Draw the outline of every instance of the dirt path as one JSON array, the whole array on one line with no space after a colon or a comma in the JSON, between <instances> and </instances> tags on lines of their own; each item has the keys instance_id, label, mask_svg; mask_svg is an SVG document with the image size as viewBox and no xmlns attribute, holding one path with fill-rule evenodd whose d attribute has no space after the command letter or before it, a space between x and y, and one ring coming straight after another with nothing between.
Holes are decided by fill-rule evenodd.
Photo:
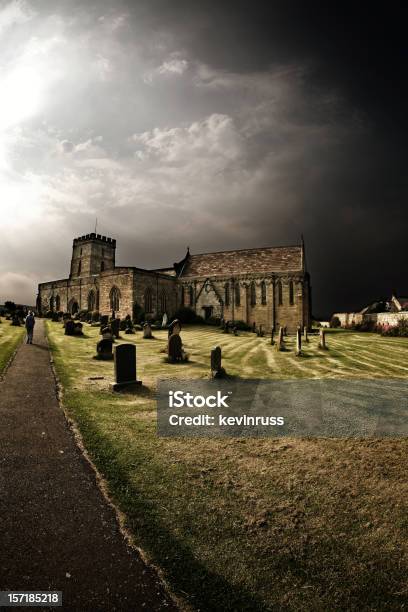
<instances>
[{"instance_id":1,"label":"dirt path","mask_svg":"<svg viewBox=\"0 0 408 612\"><path fill-rule=\"evenodd\" d=\"M118 526L114 512L98 489L93 471L80 452L57 401L54 381L42 321L37 321L34 344L21 346L0 387L0 590L59 590L63 592L63 609L73 612L94 611L140 611L176 610L154 571L146 566L138 555L127 546Z\"/></svg>"}]
</instances>

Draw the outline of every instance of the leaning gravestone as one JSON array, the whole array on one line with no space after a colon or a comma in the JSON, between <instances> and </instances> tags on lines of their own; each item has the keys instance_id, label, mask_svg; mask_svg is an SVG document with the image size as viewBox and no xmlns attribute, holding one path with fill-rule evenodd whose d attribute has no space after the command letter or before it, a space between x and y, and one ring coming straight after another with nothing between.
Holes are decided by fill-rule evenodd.
<instances>
[{"instance_id":1,"label":"leaning gravestone","mask_svg":"<svg viewBox=\"0 0 408 612\"><path fill-rule=\"evenodd\" d=\"M319 349L325 350L327 349L326 340L326 332L324 328L321 328L319 334Z\"/></svg>"},{"instance_id":2,"label":"leaning gravestone","mask_svg":"<svg viewBox=\"0 0 408 612\"><path fill-rule=\"evenodd\" d=\"M178 334L174 334L169 337L168 343L168 358L169 362L173 363L183 361L182 340Z\"/></svg>"},{"instance_id":3,"label":"leaning gravestone","mask_svg":"<svg viewBox=\"0 0 408 612\"><path fill-rule=\"evenodd\" d=\"M114 356L112 351L113 343L112 339L102 338L97 344L97 354L95 357L96 359L105 360L112 360Z\"/></svg>"},{"instance_id":4,"label":"leaning gravestone","mask_svg":"<svg viewBox=\"0 0 408 612\"><path fill-rule=\"evenodd\" d=\"M66 321L65 326L65 335L69 336L73 336L75 333L75 322L72 320L70 319Z\"/></svg>"},{"instance_id":5,"label":"leaning gravestone","mask_svg":"<svg viewBox=\"0 0 408 612\"><path fill-rule=\"evenodd\" d=\"M211 378L220 378L225 376L225 371L222 365L222 355L221 348L219 346L212 348L210 357L211 363Z\"/></svg>"},{"instance_id":6,"label":"leaning gravestone","mask_svg":"<svg viewBox=\"0 0 408 612\"><path fill-rule=\"evenodd\" d=\"M136 365L136 346L133 344L122 344L115 347L114 352L114 362L115 382L110 385L111 389L114 391L120 390L121 388L134 386L143 384L137 380Z\"/></svg>"},{"instance_id":7,"label":"leaning gravestone","mask_svg":"<svg viewBox=\"0 0 408 612\"><path fill-rule=\"evenodd\" d=\"M146 339L151 339L153 338L151 326L147 321L143 326L143 338Z\"/></svg>"}]
</instances>

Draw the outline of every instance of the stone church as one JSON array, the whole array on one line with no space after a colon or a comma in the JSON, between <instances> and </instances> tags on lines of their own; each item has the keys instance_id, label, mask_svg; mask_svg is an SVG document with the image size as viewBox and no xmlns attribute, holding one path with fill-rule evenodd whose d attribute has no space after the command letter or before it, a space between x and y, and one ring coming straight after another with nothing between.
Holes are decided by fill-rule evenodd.
<instances>
[{"instance_id":1,"label":"stone church","mask_svg":"<svg viewBox=\"0 0 408 612\"><path fill-rule=\"evenodd\" d=\"M246 249L197 254L191 254L189 248L184 258L170 267L152 270L126 266L115 266L116 240L93 233L74 239L70 273L67 279L41 283L38 291L37 308L40 313L51 311L62 311L74 314L80 311L98 311L102 314L110 314L114 311L121 318L133 314L135 307L144 312L147 319L160 319L165 312L171 317L180 307L189 307L205 319L220 318L232 321L243 321L250 325L262 326L266 332L284 325L289 332L294 332L298 326L310 327L311 309L311 294L310 277L307 271L303 238L300 245Z\"/></svg>"}]
</instances>

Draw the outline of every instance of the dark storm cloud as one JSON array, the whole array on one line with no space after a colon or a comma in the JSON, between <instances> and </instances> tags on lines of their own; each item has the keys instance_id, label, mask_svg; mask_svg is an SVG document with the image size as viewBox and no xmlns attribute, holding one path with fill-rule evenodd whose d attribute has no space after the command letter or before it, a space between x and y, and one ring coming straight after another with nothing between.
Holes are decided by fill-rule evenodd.
<instances>
[{"instance_id":1,"label":"dark storm cloud","mask_svg":"<svg viewBox=\"0 0 408 612\"><path fill-rule=\"evenodd\" d=\"M3 23L8 43L1 56L11 58L14 71L18 55L22 69L43 78L45 84L33 82L29 92L39 90L38 108L17 108L21 117L16 121L13 100L5 106L7 122L3 171L6 178L4 200L17 202L9 208L9 225L20 230L8 233L5 244L11 254L0 271L0 290L10 286L22 300L39 280L65 274L72 235L91 231L97 215L101 230L118 238L119 263L146 266L166 265L182 257L188 243L194 252L297 242L304 232L313 285L315 313L325 315L335 310L357 308L395 289L405 293L405 245L407 180L404 166L407 96L405 32L399 2L378 9L365 3L281 2L268 3L144 0L52 3L42 0L34 2L10 2ZM29 218L30 232L21 231L22 218ZM34 254L27 263L27 245ZM19 208L22 217L13 218Z\"/></svg>"}]
</instances>

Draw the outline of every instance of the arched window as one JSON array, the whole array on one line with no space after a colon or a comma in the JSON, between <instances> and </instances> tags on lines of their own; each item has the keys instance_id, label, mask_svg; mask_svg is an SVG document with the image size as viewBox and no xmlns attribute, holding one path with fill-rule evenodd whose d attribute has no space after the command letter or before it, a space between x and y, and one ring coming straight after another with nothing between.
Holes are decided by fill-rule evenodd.
<instances>
[{"instance_id":1,"label":"arched window","mask_svg":"<svg viewBox=\"0 0 408 612\"><path fill-rule=\"evenodd\" d=\"M105 269L105 262L103 261L101 261L100 271L103 272Z\"/></svg>"},{"instance_id":2,"label":"arched window","mask_svg":"<svg viewBox=\"0 0 408 612\"><path fill-rule=\"evenodd\" d=\"M78 275L82 274L81 273L81 263L82 263L80 259L78 266Z\"/></svg>"},{"instance_id":3,"label":"arched window","mask_svg":"<svg viewBox=\"0 0 408 612\"><path fill-rule=\"evenodd\" d=\"M181 306L185 307L185 289L183 285L181 288Z\"/></svg>"},{"instance_id":4,"label":"arched window","mask_svg":"<svg viewBox=\"0 0 408 612\"><path fill-rule=\"evenodd\" d=\"M257 305L256 304L256 289L255 284L252 280L250 287L250 300L251 306Z\"/></svg>"},{"instance_id":5,"label":"arched window","mask_svg":"<svg viewBox=\"0 0 408 612\"><path fill-rule=\"evenodd\" d=\"M289 301L290 305L294 305L294 288L293 281L290 281L289 284Z\"/></svg>"},{"instance_id":6,"label":"arched window","mask_svg":"<svg viewBox=\"0 0 408 612\"><path fill-rule=\"evenodd\" d=\"M262 305L266 305L267 301L267 298L266 285L265 281L262 281L261 286L261 301Z\"/></svg>"},{"instance_id":7,"label":"arched window","mask_svg":"<svg viewBox=\"0 0 408 612\"><path fill-rule=\"evenodd\" d=\"M55 298L55 308L57 312L60 312L61 308L61 302L60 297L58 294Z\"/></svg>"},{"instance_id":8,"label":"arched window","mask_svg":"<svg viewBox=\"0 0 408 612\"><path fill-rule=\"evenodd\" d=\"M120 310L120 292L118 288L114 286L111 290L110 293L110 310L116 312Z\"/></svg>"},{"instance_id":9,"label":"arched window","mask_svg":"<svg viewBox=\"0 0 408 612\"><path fill-rule=\"evenodd\" d=\"M162 314L164 314L166 311L167 313L167 295L165 291L163 290L160 295L160 309Z\"/></svg>"},{"instance_id":10,"label":"arched window","mask_svg":"<svg viewBox=\"0 0 408 612\"><path fill-rule=\"evenodd\" d=\"M78 303L75 298L72 298L69 303L68 306L68 311L73 315L74 315L79 311L79 307Z\"/></svg>"},{"instance_id":11,"label":"arched window","mask_svg":"<svg viewBox=\"0 0 408 612\"><path fill-rule=\"evenodd\" d=\"M236 306L240 306L240 287L238 281L235 285L235 302Z\"/></svg>"},{"instance_id":12,"label":"arched window","mask_svg":"<svg viewBox=\"0 0 408 612\"><path fill-rule=\"evenodd\" d=\"M145 313L150 313L153 311L153 307L152 290L150 287L147 287L144 293L144 307Z\"/></svg>"},{"instance_id":13,"label":"arched window","mask_svg":"<svg viewBox=\"0 0 408 612\"><path fill-rule=\"evenodd\" d=\"M282 285L281 281L278 281L277 285L278 299L278 304L281 305L283 304L283 300Z\"/></svg>"},{"instance_id":14,"label":"arched window","mask_svg":"<svg viewBox=\"0 0 408 612\"><path fill-rule=\"evenodd\" d=\"M93 290L91 290L88 295L88 311L92 312L93 311L96 309L96 298L95 291Z\"/></svg>"},{"instance_id":15,"label":"arched window","mask_svg":"<svg viewBox=\"0 0 408 612\"><path fill-rule=\"evenodd\" d=\"M192 285L190 285L189 288L189 306L192 307L194 306L194 290Z\"/></svg>"}]
</instances>

